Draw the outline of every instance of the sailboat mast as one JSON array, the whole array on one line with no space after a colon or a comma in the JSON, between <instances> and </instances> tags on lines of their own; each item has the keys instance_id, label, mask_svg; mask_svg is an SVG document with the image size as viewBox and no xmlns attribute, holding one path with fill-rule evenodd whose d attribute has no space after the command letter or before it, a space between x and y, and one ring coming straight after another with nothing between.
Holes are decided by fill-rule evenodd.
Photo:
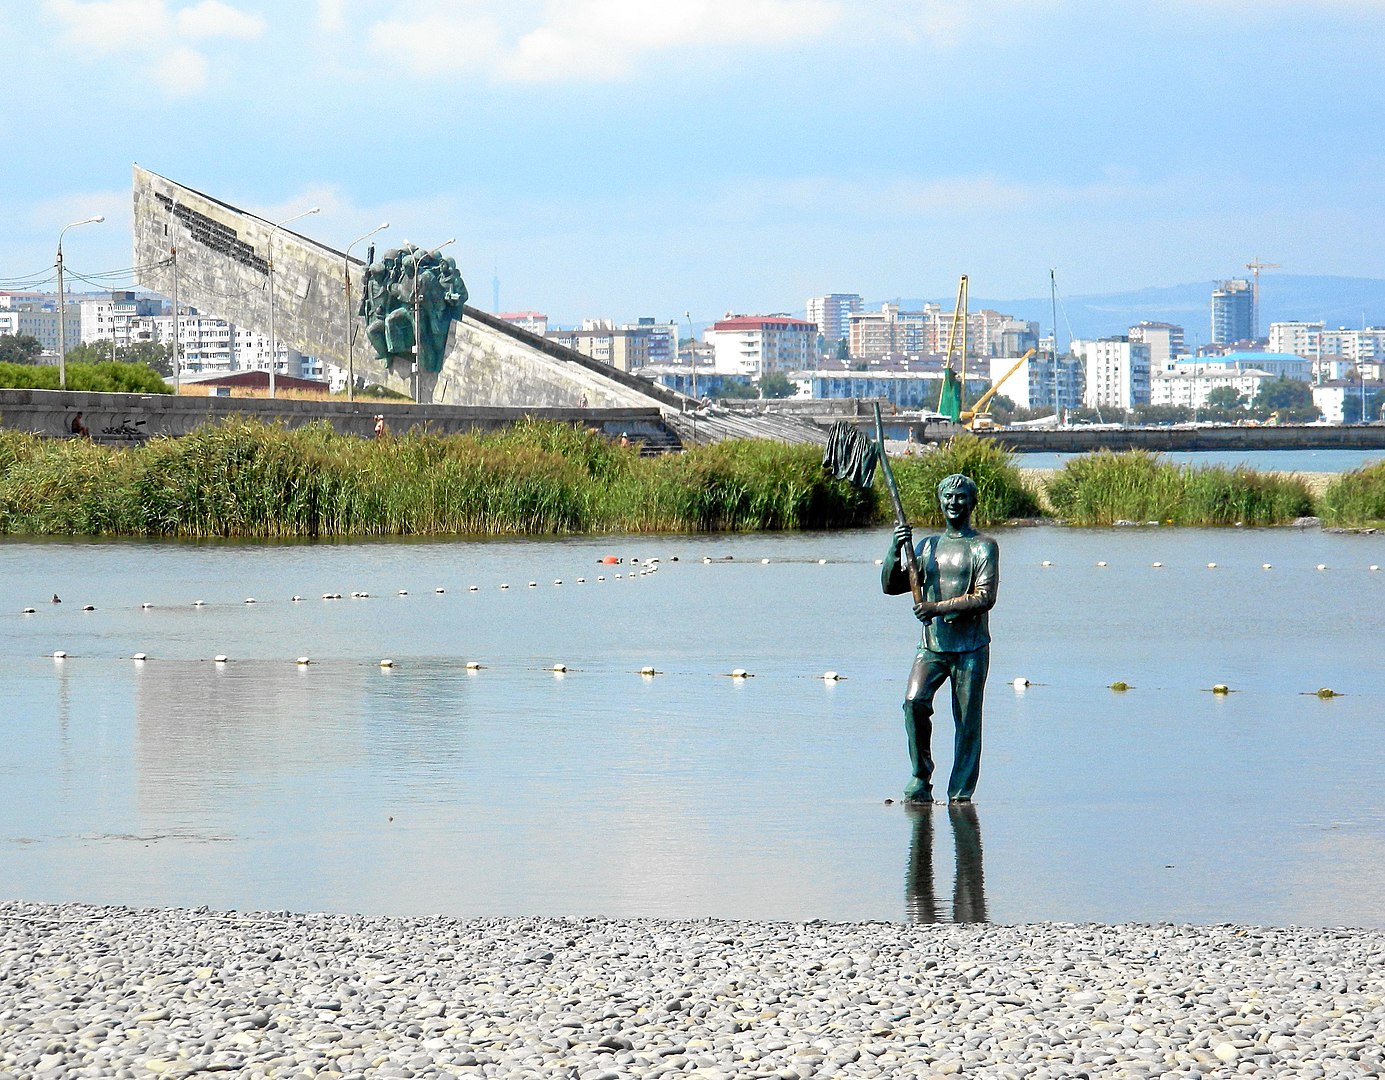
<instances>
[{"instance_id":1,"label":"sailboat mast","mask_svg":"<svg viewBox=\"0 0 1385 1080\"><path fill-rule=\"evenodd\" d=\"M1055 428L1061 423L1061 415L1059 385L1058 333L1056 313L1056 277L1055 270L1050 268L1052 324L1052 350Z\"/></svg>"}]
</instances>

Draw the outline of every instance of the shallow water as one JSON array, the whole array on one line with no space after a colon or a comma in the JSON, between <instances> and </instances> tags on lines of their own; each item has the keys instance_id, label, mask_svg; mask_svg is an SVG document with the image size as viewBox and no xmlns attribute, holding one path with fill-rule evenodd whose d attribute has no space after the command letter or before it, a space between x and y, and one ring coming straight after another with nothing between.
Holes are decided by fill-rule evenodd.
<instances>
[{"instance_id":1,"label":"shallow water","mask_svg":"<svg viewBox=\"0 0 1385 1080\"><path fill-rule=\"evenodd\" d=\"M1324 449L1284 450L1163 451L1158 456L1173 463L1196 466L1245 467L1264 472L1338 473L1351 471L1385 460L1385 451L1374 449L1328 448ZM1084 455L1076 453L1038 452L1015 454L1014 461L1020 468L1049 469L1062 467L1068 461Z\"/></svg>"},{"instance_id":2,"label":"shallow water","mask_svg":"<svg viewBox=\"0 0 1385 1080\"><path fill-rule=\"evenodd\" d=\"M1385 538L1294 530L1005 530L981 783L974 815L889 805L907 778L899 705L917 628L905 600L877 588L886 533L329 544L0 543L0 677L8 717L1 757L0 868L6 895L27 899L454 915L540 913L763 918L1216 921L1385 926L1385 703L1377 654L1385 617ZM596 564L604 554L662 560L655 574ZM940 770L950 767L948 720L934 734Z\"/></svg>"}]
</instances>

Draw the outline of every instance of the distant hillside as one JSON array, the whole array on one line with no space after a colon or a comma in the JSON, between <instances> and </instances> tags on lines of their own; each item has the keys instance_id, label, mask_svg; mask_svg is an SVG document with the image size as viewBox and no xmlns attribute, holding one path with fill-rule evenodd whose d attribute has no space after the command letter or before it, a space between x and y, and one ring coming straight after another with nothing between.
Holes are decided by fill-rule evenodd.
<instances>
[{"instance_id":1,"label":"distant hillside","mask_svg":"<svg viewBox=\"0 0 1385 1080\"><path fill-rule=\"evenodd\" d=\"M1076 296L1059 296L1058 320L1061 340L1067 341L1070 325L1073 336L1091 338L1123 333L1142 320L1173 322L1185 328L1190 346L1210 339L1210 295L1215 283L1209 281L1165 287L1152 287L1129 292ZM1385 325L1385 279L1298 275L1266 271L1261 278L1261 333L1265 333L1271 321L1290 320L1324 321L1329 327L1366 325ZM971 309L990 308L1039 323L1045 334L1052 324L1050 297L1022 299L971 298ZM906 308L916 308L924 302L919 298L898 301ZM954 298L929 298L950 309ZM879 308L881 302L867 303L867 308Z\"/></svg>"}]
</instances>

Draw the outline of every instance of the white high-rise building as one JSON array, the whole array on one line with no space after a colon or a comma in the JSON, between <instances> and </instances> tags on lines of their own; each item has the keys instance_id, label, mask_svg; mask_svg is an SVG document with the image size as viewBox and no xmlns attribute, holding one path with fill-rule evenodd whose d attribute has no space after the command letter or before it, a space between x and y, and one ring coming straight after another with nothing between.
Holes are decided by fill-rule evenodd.
<instances>
[{"instance_id":1,"label":"white high-rise building","mask_svg":"<svg viewBox=\"0 0 1385 1080\"><path fill-rule=\"evenodd\" d=\"M1371 327L1356 330L1341 328L1322 331L1322 355L1327 356L1335 355L1354 363L1365 361L1369 362L1385 356L1385 328Z\"/></svg>"},{"instance_id":2,"label":"white high-rise building","mask_svg":"<svg viewBox=\"0 0 1385 1080\"><path fill-rule=\"evenodd\" d=\"M1322 339L1325 326L1324 322L1288 321L1270 323L1268 334L1268 351L1273 352L1294 354L1313 361L1320 360L1323 354Z\"/></svg>"},{"instance_id":3,"label":"white high-rise building","mask_svg":"<svg viewBox=\"0 0 1385 1080\"><path fill-rule=\"evenodd\" d=\"M783 315L767 316L730 316L713 324L704 337L714 348L714 371L718 374L747 376L755 380L770 372L784 372L811 369L817 331L817 324Z\"/></svg>"},{"instance_id":4,"label":"white high-rise building","mask_svg":"<svg viewBox=\"0 0 1385 1080\"><path fill-rule=\"evenodd\" d=\"M1089 408L1112 408L1127 409L1150 402L1150 346L1143 342L1133 342L1126 335L1095 340L1074 340L1071 344L1072 352L1083 359L1086 384L1082 403Z\"/></svg>"},{"instance_id":5,"label":"white high-rise building","mask_svg":"<svg viewBox=\"0 0 1385 1080\"><path fill-rule=\"evenodd\" d=\"M830 351L834 350L840 340L849 336L849 316L863 309L862 297L858 294L828 294L809 298L806 303L806 320L814 323L825 340L825 347Z\"/></svg>"},{"instance_id":6,"label":"white high-rise building","mask_svg":"<svg viewBox=\"0 0 1385 1080\"><path fill-rule=\"evenodd\" d=\"M104 340L115 340L118 345L129 343L120 339L128 333L128 322L133 317L156 316L162 313L163 305L160 300L150 297L141 297L130 291L111 292L108 298L82 301L80 305L81 330L80 339L83 343Z\"/></svg>"},{"instance_id":7,"label":"white high-rise building","mask_svg":"<svg viewBox=\"0 0 1385 1080\"><path fill-rule=\"evenodd\" d=\"M58 315L56 310L45 309L39 302L18 302L14 306L0 308L0 335L27 335L36 338L40 343L43 351L56 355L58 344ZM69 349L80 341L81 313L77 304L68 304L65 311L65 343Z\"/></svg>"},{"instance_id":8,"label":"white high-rise building","mask_svg":"<svg viewBox=\"0 0 1385 1080\"><path fill-rule=\"evenodd\" d=\"M1137 325L1130 328L1129 337L1132 342L1142 342L1150 346L1150 362L1154 369L1158 370L1185 352L1185 332L1182 326L1164 322L1143 321Z\"/></svg>"},{"instance_id":9,"label":"white high-rise building","mask_svg":"<svg viewBox=\"0 0 1385 1080\"><path fill-rule=\"evenodd\" d=\"M850 357L857 360L881 358L893 354L917 355L932 351L928 345L933 311L902 311L897 304L886 303L877 311L857 311L849 315L846 332Z\"/></svg>"},{"instance_id":10,"label":"white high-rise building","mask_svg":"<svg viewBox=\"0 0 1385 1080\"><path fill-rule=\"evenodd\" d=\"M1059 406L1064 410L1080 406L1082 402L1082 362L1074 357L1060 357L1057 362L1057 383L1055 388L1054 362L1049 351L1025 358L1011 375L1005 376L1018 361L1015 356L990 358L989 364L992 386L999 380L1004 379L997 392L1013 401L1017 407L1031 409L1052 409L1056 392Z\"/></svg>"}]
</instances>

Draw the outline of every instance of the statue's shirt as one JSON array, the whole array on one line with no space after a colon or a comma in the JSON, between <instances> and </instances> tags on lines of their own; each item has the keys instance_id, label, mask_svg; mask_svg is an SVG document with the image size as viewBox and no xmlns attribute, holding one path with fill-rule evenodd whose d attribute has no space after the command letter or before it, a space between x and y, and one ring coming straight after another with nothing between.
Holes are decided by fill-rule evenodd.
<instances>
[{"instance_id":1,"label":"statue's shirt","mask_svg":"<svg viewBox=\"0 0 1385 1080\"><path fill-rule=\"evenodd\" d=\"M934 652L966 652L990 644L988 612L995 603L999 579L999 550L995 540L983 534L973 532L966 535L932 534L919 542L916 550L925 600L937 602L951 601L946 612L932 619L923 629L922 645Z\"/></svg>"}]
</instances>

